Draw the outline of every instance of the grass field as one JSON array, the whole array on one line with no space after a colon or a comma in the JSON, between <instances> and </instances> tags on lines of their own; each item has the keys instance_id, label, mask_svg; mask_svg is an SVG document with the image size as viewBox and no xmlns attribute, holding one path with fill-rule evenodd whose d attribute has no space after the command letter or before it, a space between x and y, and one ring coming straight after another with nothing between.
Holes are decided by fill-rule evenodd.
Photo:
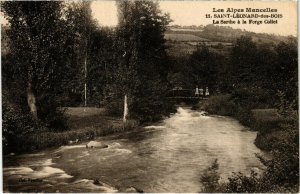
<instances>
[{"instance_id":1,"label":"grass field","mask_svg":"<svg viewBox=\"0 0 300 194\"><path fill-rule=\"evenodd\" d=\"M165 34L165 38L166 40L177 41L190 41L205 42L210 41L209 39L201 38L201 37L189 34L177 34L167 33Z\"/></svg>"},{"instance_id":2,"label":"grass field","mask_svg":"<svg viewBox=\"0 0 300 194\"><path fill-rule=\"evenodd\" d=\"M79 116L83 117L95 115L106 115L105 110L104 108L88 107L65 107L65 115L69 117L72 116Z\"/></svg>"}]
</instances>

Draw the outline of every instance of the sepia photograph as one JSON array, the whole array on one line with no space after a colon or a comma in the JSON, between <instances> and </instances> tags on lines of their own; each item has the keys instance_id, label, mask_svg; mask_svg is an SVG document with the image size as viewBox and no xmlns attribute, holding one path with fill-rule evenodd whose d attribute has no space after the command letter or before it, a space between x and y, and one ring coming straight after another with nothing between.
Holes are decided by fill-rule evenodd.
<instances>
[{"instance_id":1,"label":"sepia photograph","mask_svg":"<svg viewBox=\"0 0 300 194\"><path fill-rule=\"evenodd\" d=\"M298 33L297 1L264 1L136 0L74 0L52 1L2 1L0 2L1 42L1 164L0 191L4 193L299 193L299 174Z\"/></svg>"}]
</instances>

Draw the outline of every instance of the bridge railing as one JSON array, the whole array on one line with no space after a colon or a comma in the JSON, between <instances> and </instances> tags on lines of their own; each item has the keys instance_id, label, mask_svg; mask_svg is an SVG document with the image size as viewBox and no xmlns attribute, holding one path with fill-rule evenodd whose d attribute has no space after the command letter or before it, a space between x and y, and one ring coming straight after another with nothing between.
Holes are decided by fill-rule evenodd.
<instances>
[{"instance_id":1,"label":"bridge railing","mask_svg":"<svg viewBox=\"0 0 300 194\"><path fill-rule=\"evenodd\" d=\"M169 98L208 98L209 96L202 95L196 96L195 95L195 90L189 89L172 89L174 90L169 90L166 96Z\"/></svg>"}]
</instances>

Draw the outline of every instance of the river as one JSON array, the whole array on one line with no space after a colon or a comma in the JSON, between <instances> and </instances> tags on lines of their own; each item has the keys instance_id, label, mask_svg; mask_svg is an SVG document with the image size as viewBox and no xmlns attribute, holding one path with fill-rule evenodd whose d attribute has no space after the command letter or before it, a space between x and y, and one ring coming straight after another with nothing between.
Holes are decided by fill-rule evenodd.
<instances>
[{"instance_id":1,"label":"river","mask_svg":"<svg viewBox=\"0 0 300 194\"><path fill-rule=\"evenodd\" d=\"M250 131L233 118L218 116L206 116L202 112L194 111L188 108L179 107L176 113L154 125L123 133L99 138L94 140L107 144L109 148L101 148L88 149L85 145L89 142L84 142L74 145L63 146L59 148L45 150L38 153L4 157L4 191L15 192L109 192L124 191L124 189L132 186L141 189L145 192L199 192L201 188L200 177L203 170L210 166L216 158L219 163L219 170L223 182L234 172L242 172L248 174L252 168L260 169L264 167L255 156L255 153L264 154L253 144L257 132ZM93 184L96 179L100 180L105 184Z\"/></svg>"}]
</instances>

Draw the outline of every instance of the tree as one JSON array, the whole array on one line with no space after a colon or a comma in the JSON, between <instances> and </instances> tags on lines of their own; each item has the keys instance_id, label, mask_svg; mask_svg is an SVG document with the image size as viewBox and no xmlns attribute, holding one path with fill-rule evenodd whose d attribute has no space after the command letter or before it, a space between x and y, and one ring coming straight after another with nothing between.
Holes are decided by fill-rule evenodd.
<instances>
[{"instance_id":1,"label":"tree","mask_svg":"<svg viewBox=\"0 0 300 194\"><path fill-rule=\"evenodd\" d=\"M241 36L241 37L237 39L231 53L231 62L233 66L231 74L233 77L233 83L235 86L240 85L247 85L247 86L255 84L256 83L252 81L255 79L256 74L255 69L256 71L257 62L256 63L257 49L256 44L253 42L251 37L247 36Z\"/></svg>"},{"instance_id":2,"label":"tree","mask_svg":"<svg viewBox=\"0 0 300 194\"><path fill-rule=\"evenodd\" d=\"M80 96L80 104L87 105L88 91L88 72L90 68L90 60L92 42L92 34L97 30L96 21L92 17L91 10L90 6L91 2L83 1L73 2L68 5L65 12L66 20L66 27L68 31L68 56L70 67L70 73L67 90L69 94L69 98L72 98L72 96ZM77 99L68 99L73 101Z\"/></svg>"},{"instance_id":3,"label":"tree","mask_svg":"<svg viewBox=\"0 0 300 194\"><path fill-rule=\"evenodd\" d=\"M62 91L62 81L64 77L64 71L66 67L64 62L65 50L65 31L63 31L64 22L62 18L62 14L63 2L3 2L1 5L4 13L11 27L7 33L9 40L9 46L12 57L15 80L19 83L20 94L27 98L28 109L36 120L48 121L51 123L55 117L58 104L59 95Z\"/></svg>"},{"instance_id":4,"label":"tree","mask_svg":"<svg viewBox=\"0 0 300 194\"><path fill-rule=\"evenodd\" d=\"M297 41L292 39L290 39L287 43L283 42L281 42L277 45L275 49L277 53L277 58L276 62L273 67L273 71L272 79L274 82L276 86L277 90L282 91L284 94L285 100L290 103L293 103L294 109L297 109L298 107L296 102L298 101L298 62L297 45Z\"/></svg>"},{"instance_id":5,"label":"tree","mask_svg":"<svg viewBox=\"0 0 300 194\"><path fill-rule=\"evenodd\" d=\"M217 69L218 71L218 66L222 65L221 58L221 56L216 53L212 52L204 45L198 47L196 51L190 56L188 65L189 64L191 67L191 72L193 79L194 87L197 85L201 87L208 87L214 91L215 91L217 87L218 78Z\"/></svg>"},{"instance_id":6,"label":"tree","mask_svg":"<svg viewBox=\"0 0 300 194\"><path fill-rule=\"evenodd\" d=\"M90 36L91 42L89 46L89 50L87 75L88 97L88 103L94 105L100 105L103 101L105 96L109 95L107 90L105 89L107 85L109 85L116 80L110 79L112 78L111 74L115 69L115 53L114 55L115 50L114 46L115 34L114 30L110 28L103 28L97 27L92 31Z\"/></svg>"},{"instance_id":7,"label":"tree","mask_svg":"<svg viewBox=\"0 0 300 194\"><path fill-rule=\"evenodd\" d=\"M111 81L110 70L114 71L115 56L114 51L115 51L114 47L115 31L111 28L105 28L100 26L95 19L93 19L91 11L91 2L80 1L78 2L73 2L68 5L66 9L66 19L68 32L68 56L70 67L70 73L68 82L66 103L72 106L85 105L100 105L100 100L103 101L104 93L106 93L105 87L107 83Z\"/></svg>"},{"instance_id":8,"label":"tree","mask_svg":"<svg viewBox=\"0 0 300 194\"><path fill-rule=\"evenodd\" d=\"M121 96L128 96L130 116L141 119L152 113L159 114L159 109L164 109L160 106L163 104L161 98L165 90L163 87L163 83L167 76L167 70L168 68L165 62L167 58L165 50L165 44L164 34L166 27L170 20L168 15L162 14L158 7L158 3L147 1L121 1L117 3L119 12L119 25L117 29L117 40L116 44L119 49L117 56L119 60L115 76L116 80L116 88L114 91L120 99Z\"/></svg>"}]
</instances>

